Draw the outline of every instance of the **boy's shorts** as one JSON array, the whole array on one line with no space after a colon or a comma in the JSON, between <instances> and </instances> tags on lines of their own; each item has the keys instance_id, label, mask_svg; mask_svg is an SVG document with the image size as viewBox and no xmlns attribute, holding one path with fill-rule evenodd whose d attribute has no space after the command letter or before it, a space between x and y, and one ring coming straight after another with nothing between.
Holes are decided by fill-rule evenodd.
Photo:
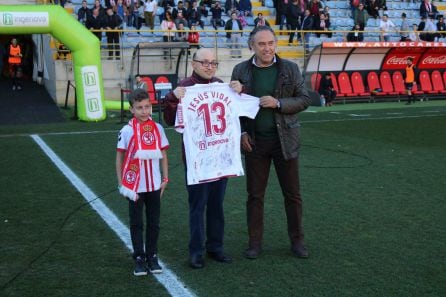
<instances>
[{"instance_id":1,"label":"boy's shorts","mask_svg":"<svg viewBox=\"0 0 446 297\"><path fill-rule=\"evenodd\" d=\"M413 82L409 83L405 83L405 86L406 90L412 90L413 86Z\"/></svg>"}]
</instances>

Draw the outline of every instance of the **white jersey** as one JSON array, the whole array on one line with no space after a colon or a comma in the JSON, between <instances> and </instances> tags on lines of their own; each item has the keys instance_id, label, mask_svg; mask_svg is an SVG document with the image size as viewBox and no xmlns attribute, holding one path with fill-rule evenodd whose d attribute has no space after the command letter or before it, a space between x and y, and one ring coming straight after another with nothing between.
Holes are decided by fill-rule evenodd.
<instances>
[{"instance_id":1,"label":"white jersey","mask_svg":"<svg viewBox=\"0 0 446 297\"><path fill-rule=\"evenodd\" d=\"M199 84L186 88L186 93L177 111L176 127L182 129L186 157L187 173L187 184L191 185L215 180L223 177L240 176L244 174L241 160L240 143L241 131L239 117L244 116L254 119L259 109L259 98L244 94L240 95L235 92L226 83L213 83L211 84Z\"/></svg>"},{"instance_id":2,"label":"white jersey","mask_svg":"<svg viewBox=\"0 0 446 297\"><path fill-rule=\"evenodd\" d=\"M151 192L159 190L161 185L161 181L160 160L156 159L157 160L142 160L142 165L140 169L140 179L138 188L137 193ZM117 151L126 151L128 148L131 139L133 135L133 129L130 125L126 125L120 130L119 134L117 146ZM163 150L167 149L169 147L169 143L164 130L160 124L156 123L158 129L161 137L160 144L160 149Z\"/></svg>"}]
</instances>

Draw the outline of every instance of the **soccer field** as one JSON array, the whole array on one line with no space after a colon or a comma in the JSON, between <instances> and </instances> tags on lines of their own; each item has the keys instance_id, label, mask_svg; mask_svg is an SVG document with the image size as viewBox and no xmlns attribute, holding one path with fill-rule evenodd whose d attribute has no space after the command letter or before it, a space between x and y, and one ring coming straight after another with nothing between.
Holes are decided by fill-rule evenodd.
<instances>
[{"instance_id":1,"label":"soccer field","mask_svg":"<svg viewBox=\"0 0 446 297\"><path fill-rule=\"evenodd\" d=\"M171 129L166 130L171 146L168 152L170 184L162 200L159 256L166 269L161 278L132 276L133 263L126 233L128 218L127 202L117 194L114 164L117 133L122 126L115 117L99 123L66 122L61 124L0 126L0 188L0 296L164 296L174 295L221 296L446 296L446 172L446 101L428 101L405 107L403 103L383 103L338 105L331 108L313 107L300 115L302 144L300 159L305 234L311 258L305 260L294 258L291 253L287 234L282 194L273 170L270 177L265 206L265 222L264 251L258 260L247 260L242 255L247 243L245 206L246 194L244 177L230 179L225 200L226 230L225 251L235 259L230 265L207 261L204 270L193 270L188 267L188 209L179 135ZM52 151L64 167L59 167L46 154ZM111 212L102 219L99 215L102 203Z\"/></svg>"}]
</instances>

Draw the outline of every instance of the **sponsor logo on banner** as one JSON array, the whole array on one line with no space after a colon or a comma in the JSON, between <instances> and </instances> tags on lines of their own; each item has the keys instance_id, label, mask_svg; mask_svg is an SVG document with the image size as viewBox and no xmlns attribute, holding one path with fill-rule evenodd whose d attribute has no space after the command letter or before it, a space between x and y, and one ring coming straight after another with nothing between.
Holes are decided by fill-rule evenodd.
<instances>
[{"instance_id":1,"label":"sponsor logo on banner","mask_svg":"<svg viewBox=\"0 0 446 297\"><path fill-rule=\"evenodd\" d=\"M431 47L446 47L446 42L323 42L322 45L323 48L386 48L390 47L394 48L403 47L424 47L422 48Z\"/></svg>"},{"instance_id":2,"label":"sponsor logo on banner","mask_svg":"<svg viewBox=\"0 0 446 297\"><path fill-rule=\"evenodd\" d=\"M405 53L391 53L385 57L384 62L382 68L384 70L400 69L404 69L406 67L407 63L407 59L410 57L414 59L414 62L416 65L419 55L413 55Z\"/></svg>"},{"instance_id":3,"label":"sponsor logo on banner","mask_svg":"<svg viewBox=\"0 0 446 297\"><path fill-rule=\"evenodd\" d=\"M0 26L9 27L49 27L49 16L48 12L0 12L0 19L1 21Z\"/></svg>"},{"instance_id":4,"label":"sponsor logo on banner","mask_svg":"<svg viewBox=\"0 0 446 297\"><path fill-rule=\"evenodd\" d=\"M395 56L391 56L391 57L387 59L386 64L401 65L406 65L407 63L407 59L410 57L415 58L412 56L405 56L401 57Z\"/></svg>"},{"instance_id":5,"label":"sponsor logo on banner","mask_svg":"<svg viewBox=\"0 0 446 297\"><path fill-rule=\"evenodd\" d=\"M86 111L86 114L89 119L97 119L101 117L103 108L101 99L101 95L99 85L99 79L98 70L97 66L85 66L81 68L81 72L83 88L83 92Z\"/></svg>"},{"instance_id":6,"label":"sponsor logo on banner","mask_svg":"<svg viewBox=\"0 0 446 297\"><path fill-rule=\"evenodd\" d=\"M437 68L446 68L446 54L431 54L429 53L422 57L418 66L420 68L426 68L430 69Z\"/></svg>"}]
</instances>

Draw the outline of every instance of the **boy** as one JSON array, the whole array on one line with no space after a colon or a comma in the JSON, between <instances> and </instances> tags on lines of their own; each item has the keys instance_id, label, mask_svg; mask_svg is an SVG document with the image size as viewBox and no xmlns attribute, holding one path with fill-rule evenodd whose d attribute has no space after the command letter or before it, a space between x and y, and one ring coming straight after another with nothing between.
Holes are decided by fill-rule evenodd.
<instances>
[{"instance_id":1,"label":"boy","mask_svg":"<svg viewBox=\"0 0 446 297\"><path fill-rule=\"evenodd\" d=\"M410 105L412 101L415 103L415 98L412 93L412 90L415 79L415 68L413 62L413 58L408 56L407 61L407 65L405 69L405 83L406 91L408 96L408 100L406 104L406 105Z\"/></svg>"},{"instance_id":2,"label":"boy","mask_svg":"<svg viewBox=\"0 0 446 297\"><path fill-rule=\"evenodd\" d=\"M133 249L133 257L135 261L134 276L147 275L147 269L152 273L161 273L162 269L158 263L157 252L157 242L159 233L160 199L168 183L168 163L166 151L169 145L168 141L162 126L151 119L152 109L147 91L138 88L130 95L130 110L134 116L127 125L122 128L119 134L116 159L116 172L119 183L119 192L129 200L130 231ZM143 209L145 205L146 220L147 220L145 244L143 238Z\"/></svg>"},{"instance_id":3,"label":"boy","mask_svg":"<svg viewBox=\"0 0 446 297\"><path fill-rule=\"evenodd\" d=\"M22 63L22 59L23 55L22 55L20 46L18 45L17 40L16 38L12 38L8 53L8 59L10 76L12 79L12 89L13 91L22 89L22 87L19 81L22 75L21 65Z\"/></svg>"}]
</instances>

